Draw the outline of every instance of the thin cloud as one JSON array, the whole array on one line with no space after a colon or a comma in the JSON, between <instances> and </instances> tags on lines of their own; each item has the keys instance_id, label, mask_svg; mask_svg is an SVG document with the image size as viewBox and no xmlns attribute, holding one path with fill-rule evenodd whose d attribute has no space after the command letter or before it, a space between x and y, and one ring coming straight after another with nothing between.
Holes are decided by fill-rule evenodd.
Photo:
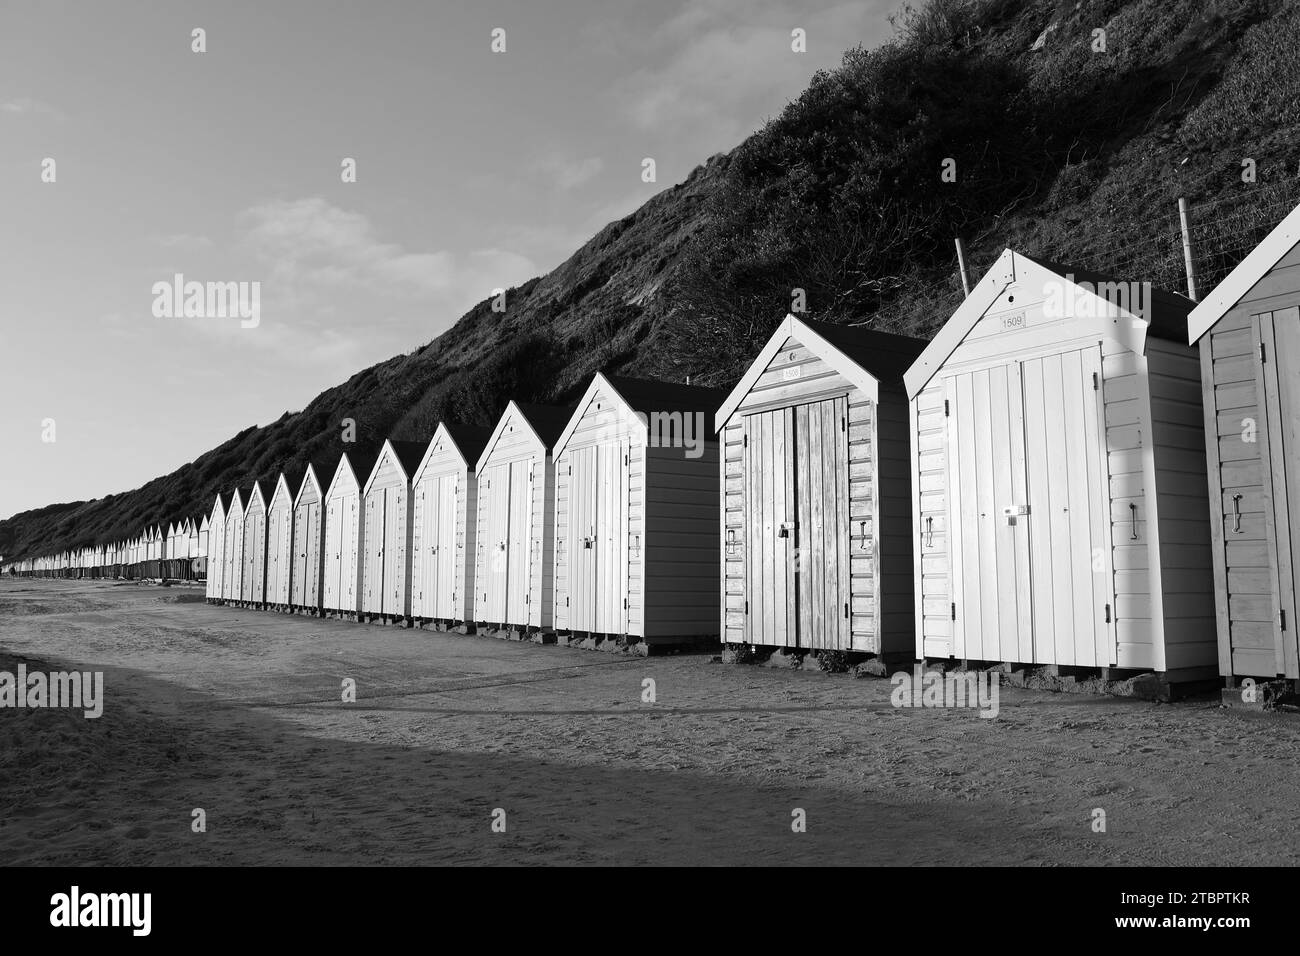
<instances>
[{"instance_id":1,"label":"thin cloud","mask_svg":"<svg viewBox=\"0 0 1300 956\"><path fill-rule=\"evenodd\" d=\"M655 66L636 71L614 90L635 128L703 140L703 153L733 145L799 93L816 70L837 65L845 47L876 40L892 4L881 2L828 4L821 9L791 12L789 8L772 2L757 4L733 0L712 0L690 4L655 32L651 45L676 52ZM791 51L791 31L797 27L806 31L808 53Z\"/></svg>"}]
</instances>

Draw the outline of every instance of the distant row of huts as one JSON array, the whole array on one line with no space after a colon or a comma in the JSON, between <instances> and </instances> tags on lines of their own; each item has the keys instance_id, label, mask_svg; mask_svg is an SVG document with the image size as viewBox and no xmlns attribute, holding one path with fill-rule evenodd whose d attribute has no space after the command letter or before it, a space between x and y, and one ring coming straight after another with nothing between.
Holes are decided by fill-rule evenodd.
<instances>
[{"instance_id":1,"label":"distant row of huts","mask_svg":"<svg viewBox=\"0 0 1300 956\"><path fill-rule=\"evenodd\" d=\"M4 571L11 574L54 577L97 577L196 579L204 575L209 527L208 515L200 518L188 518L169 523L165 530L162 525L149 526L137 537L111 543L65 551L55 555L20 560L4 565Z\"/></svg>"},{"instance_id":2,"label":"distant row of huts","mask_svg":"<svg viewBox=\"0 0 1300 956\"><path fill-rule=\"evenodd\" d=\"M207 588L210 601L373 619L470 625L630 640L647 648L699 638L775 648L874 654L891 660L953 660L1160 673L1169 684L1224 677L1300 678L1296 640L1300 543L1300 420L1300 215L1297 209L1202 303L1006 250L931 342L787 316L731 393L598 374L573 409L510 403L492 431L443 422L428 443L386 442L374 461L343 454L329 475L315 469L219 495L207 520Z\"/></svg>"}]
</instances>

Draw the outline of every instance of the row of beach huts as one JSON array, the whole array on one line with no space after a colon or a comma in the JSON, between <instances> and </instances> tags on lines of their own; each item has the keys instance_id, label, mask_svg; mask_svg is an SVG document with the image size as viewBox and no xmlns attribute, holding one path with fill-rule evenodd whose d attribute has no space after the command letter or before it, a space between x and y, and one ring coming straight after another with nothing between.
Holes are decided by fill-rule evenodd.
<instances>
[{"instance_id":1,"label":"row of beach huts","mask_svg":"<svg viewBox=\"0 0 1300 956\"><path fill-rule=\"evenodd\" d=\"M646 650L694 641L877 656L889 662L954 660L1086 669L1108 675L1155 671L1168 687L1224 678L1300 679L1296 620L1300 557L1300 443L1300 209L1296 209L1202 302L1005 251L931 341L787 316L731 393L597 374L575 408L510 404L492 430L443 422L428 443L386 442L374 461L343 453L329 474L316 469L220 494L198 533L210 601L354 618L622 641Z\"/></svg>"}]
</instances>

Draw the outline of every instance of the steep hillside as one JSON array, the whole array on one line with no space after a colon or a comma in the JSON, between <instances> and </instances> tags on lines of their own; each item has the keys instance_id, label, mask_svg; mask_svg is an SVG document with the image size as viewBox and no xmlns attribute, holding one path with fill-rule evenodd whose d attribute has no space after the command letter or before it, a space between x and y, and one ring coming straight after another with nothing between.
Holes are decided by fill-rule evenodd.
<instances>
[{"instance_id":1,"label":"steep hillside","mask_svg":"<svg viewBox=\"0 0 1300 956\"><path fill-rule=\"evenodd\" d=\"M802 289L811 316L931 335L960 300L952 238L965 237L975 278L1006 245L1069 263L1185 289L1175 199L1185 195L1192 205L1197 263L1204 291L1300 198L1293 144L1300 129L1300 9L1279 0L937 0L897 18L898 37L878 50L849 50L841 68L818 75L804 94L730 155L712 158L688 179L602 231L552 273L509 291L504 314L482 303L431 344L366 370L266 428L248 429L190 464L124 495L30 511L0 523L0 552L9 559L125 537L151 522L206 512L217 490L275 476L290 464L334 459L344 447L374 450L385 436L426 439L441 416L489 424L510 396L539 402L568 399L599 368L650 377L730 384ZM342 421L356 421L356 446L342 445ZM955 161L956 182L939 179L947 159ZM1254 162L1256 181L1242 182L1244 159Z\"/></svg>"}]
</instances>

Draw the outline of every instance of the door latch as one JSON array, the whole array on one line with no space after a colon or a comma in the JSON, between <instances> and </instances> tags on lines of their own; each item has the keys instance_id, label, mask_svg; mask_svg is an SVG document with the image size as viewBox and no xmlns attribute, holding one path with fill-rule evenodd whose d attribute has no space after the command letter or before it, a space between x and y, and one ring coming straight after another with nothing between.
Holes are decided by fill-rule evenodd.
<instances>
[{"instance_id":1,"label":"door latch","mask_svg":"<svg viewBox=\"0 0 1300 956\"><path fill-rule=\"evenodd\" d=\"M1003 508L1003 514L1007 519L1008 526L1017 524L1017 517L1022 515L1026 516L1030 514L1030 505L1010 505Z\"/></svg>"},{"instance_id":2,"label":"door latch","mask_svg":"<svg viewBox=\"0 0 1300 956\"><path fill-rule=\"evenodd\" d=\"M779 527L778 533L778 537L785 538L790 537L792 532L797 529L797 522L782 522Z\"/></svg>"}]
</instances>

